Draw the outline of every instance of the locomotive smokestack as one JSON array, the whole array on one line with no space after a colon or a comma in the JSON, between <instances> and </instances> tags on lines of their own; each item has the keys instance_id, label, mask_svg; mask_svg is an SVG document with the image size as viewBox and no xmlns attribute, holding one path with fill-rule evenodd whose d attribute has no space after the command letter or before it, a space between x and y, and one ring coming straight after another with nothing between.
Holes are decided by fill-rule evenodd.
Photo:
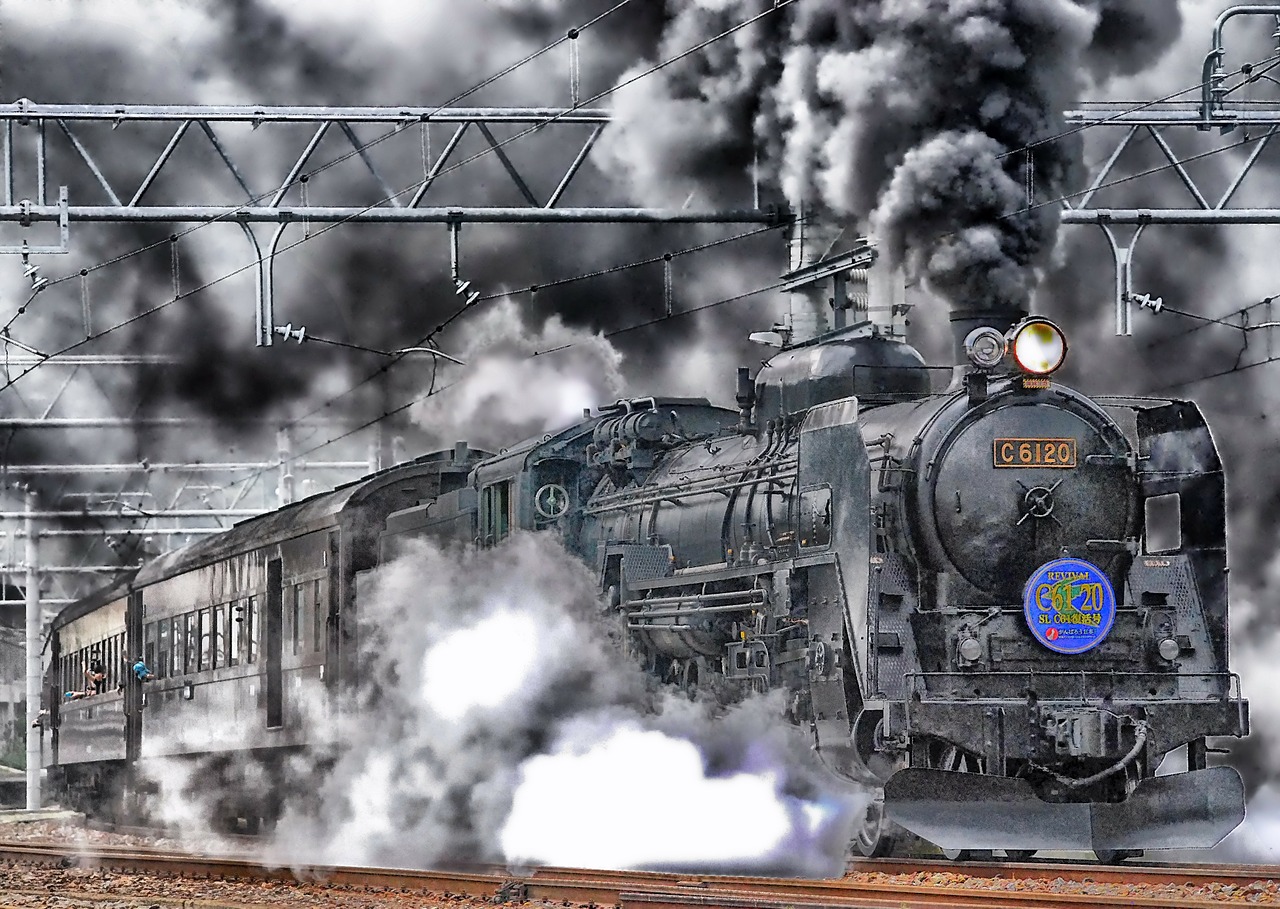
<instances>
[{"instance_id":1,"label":"locomotive smokestack","mask_svg":"<svg viewBox=\"0 0 1280 909\"><path fill-rule=\"evenodd\" d=\"M794 273L818 261L830 253L842 234L841 227L813 218L813 212L801 206L796 211L790 227L788 242L788 273ZM788 320L791 328L789 343L794 346L832 330L832 306L827 300L825 288L817 285L808 285L790 291Z\"/></svg>"}]
</instances>

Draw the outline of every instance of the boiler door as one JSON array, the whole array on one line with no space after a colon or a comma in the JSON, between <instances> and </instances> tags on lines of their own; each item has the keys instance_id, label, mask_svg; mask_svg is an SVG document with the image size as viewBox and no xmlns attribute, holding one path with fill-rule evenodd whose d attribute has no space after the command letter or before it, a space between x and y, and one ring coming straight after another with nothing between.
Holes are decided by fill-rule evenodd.
<instances>
[{"instance_id":1,"label":"boiler door","mask_svg":"<svg viewBox=\"0 0 1280 909\"><path fill-rule=\"evenodd\" d=\"M1119 550L1117 546L1086 547L1087 541L1120 541L1132 535L1137 495L1133 478L1122 457L1129 448L1119 429L1088 413L1077 413L1044 403L1029 402L1001 407L955 430L938 455L931 508L937 536L947 563L971 584L1000 602L1020 603L1024 582L1038 566L1067 552L1106 568ZM1089 455L1105 455L1098 463L1088 464Z\"/></svg>"}]
</instances>

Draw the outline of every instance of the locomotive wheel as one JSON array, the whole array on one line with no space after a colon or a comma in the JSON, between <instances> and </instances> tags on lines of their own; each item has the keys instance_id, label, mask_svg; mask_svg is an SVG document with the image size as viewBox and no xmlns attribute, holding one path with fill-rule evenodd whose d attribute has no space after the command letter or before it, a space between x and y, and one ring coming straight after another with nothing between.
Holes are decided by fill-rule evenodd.
<instances>
[{"instance_id":1,"label":"locomotive wheel","mask_svg":"<svg viewBox=\"0 0 1280 909\"><path fill-rule=\"evenodd\" d=\"M1005 849L1006 858L1010 861L1019 862L1027 861L1036 855L1037 850L1033 849Z\"/></svg>"},{"instance_id":2,"label":"locomotive wheel","mask_svg":"<svg viewBox=\"0 0 1280 909\"><path fill-rule=\"evenodd\" d=\"M897 842L895 826L885 813L883 792L881 789L865 808L862 821L857 832L854 843L858 853L867 858L885 857L891 854Z\"/></svg>"},{"instance_id":3,"label":"locomotive wheel","mask_svg":"<svg viewBox=\"0 0 1280 909\"><path fill-rule=\"evenodd\" d=\"M1142 850L1133 850L1123 849L1109 850L1105 849L1103 850L1095 850L1095 855L1100 863L1106 864L1119 864L1127 859L1142 856Z\"/></svg>"},{"instance_id":4,"label":"locomotive wheel","mask_svg":"<svg viewBox=\"0 0 1280 909\"><path fill-rule=\"evenodd\" d=\"M696 698L699 681L699 669L697 663L690 659L686 664L681 675L680 685L689 700L693 702Z\"/></svg>"},{"instance_id":5,"label":"locomotive wheel","mask_svg":"<svg viewBox=\"0 0 1280 909\"><path fill-rule=\"evenodd\" d=\"M942 852L947 859L958 862L975 861L990 861L993 855L991 850L969 849L943 849Z\"/></svg>"}]
</instances>

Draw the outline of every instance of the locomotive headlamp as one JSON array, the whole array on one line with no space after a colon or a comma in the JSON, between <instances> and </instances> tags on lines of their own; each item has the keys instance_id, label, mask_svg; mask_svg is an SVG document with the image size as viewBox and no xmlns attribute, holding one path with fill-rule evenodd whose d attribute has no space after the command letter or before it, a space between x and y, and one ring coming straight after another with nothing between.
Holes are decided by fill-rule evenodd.
<instances>
[{"instance_id":1,"label":"locomotive headlamp","mask_svg":"<svg viewBox=\"0 0 1280 909\"><path fill-rule=\"evenodd\" d=\"M1067 349L1065 337L1060 328L1048 320L1033 318L1022 321L1009 332L1008 341L1018 365L1026 372L1035 375L1047 375L1057 370L1064 362Z\"/></svg>"},{"instance_id":2,"label":"locomotive headlamp","mask_svg":"<svg viewBox=\"0 0 1280 909\"><path fill-rule=\"evenodd\" d=\"M1175 639L1169 638L1160 641L1157 646L1158 652L1161 658L1167 661L1172 661L1181 653L1181 646Z\"/></svg>"},{"instance_id":3,"label":"locomotive headlamp","mask_svg":"<svg viewBox=\"0 0 1280 909\"><path fill-rule=\"evenodd\" d=\"M961 659L966 662L974 662L981 658L982 652L981 644L977 639L969 637L960 641L958 647L958 653Z\"/></svg>"},{"instance_id":4,"label":"locomotive headlamp","mask_svg":"<svg viewBox=\"0 0 1280 909\"><path fill-rule=\"evenodd\" d=\"M964 345L966 354L972 364L979 369L992 369L1000 363L1006 353L1006 340L1003 334L996 329L989 327L980 327L970 332L965 338Z\"/></svg>"}]
</instances>

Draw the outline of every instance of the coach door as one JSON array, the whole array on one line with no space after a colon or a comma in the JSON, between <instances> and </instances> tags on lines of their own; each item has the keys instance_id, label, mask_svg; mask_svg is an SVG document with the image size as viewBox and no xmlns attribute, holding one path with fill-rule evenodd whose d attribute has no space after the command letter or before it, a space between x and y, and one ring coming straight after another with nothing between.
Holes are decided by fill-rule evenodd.
<instances>
[{"instance_id":1,"label":"coach door","mask_svg":"<svg viewBox=\"0 0 1280 909\"><path fill-rule=\"evenodd\" d=\"M282 560L274 559L267 562L267 584L265 630L266 711L268 728L280 728L283 724L282 644L283 615Z\"/></svg>"}]
</instances>

